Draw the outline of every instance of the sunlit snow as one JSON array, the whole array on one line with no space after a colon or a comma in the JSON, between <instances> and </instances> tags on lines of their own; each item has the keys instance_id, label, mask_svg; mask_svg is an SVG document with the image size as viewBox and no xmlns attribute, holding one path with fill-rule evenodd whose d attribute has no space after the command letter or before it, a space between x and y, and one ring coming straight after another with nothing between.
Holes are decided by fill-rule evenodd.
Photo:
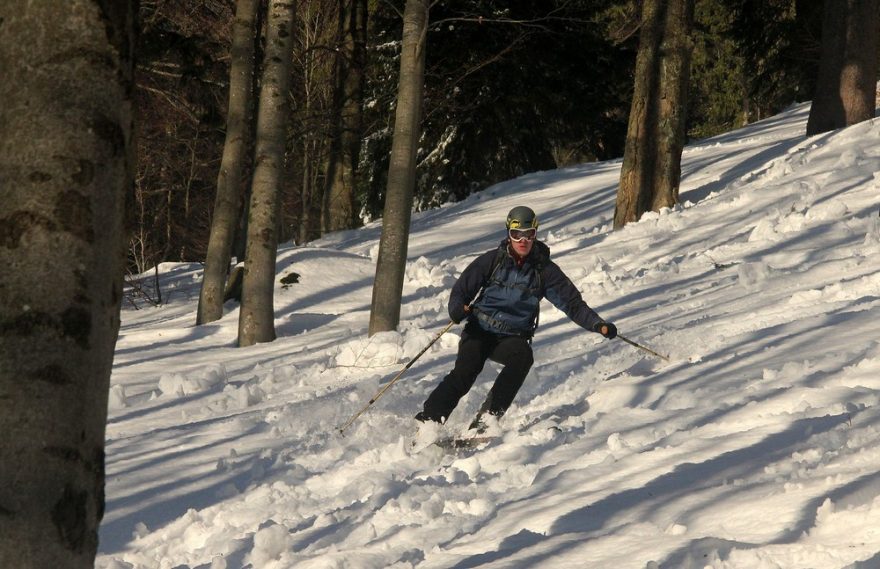
<instances>
[{"instance_id":1,"label":"sunlit snow","mask_svg":"<svg viewBox=\"0 0 880 569\"><path fill-rule=\"evenodd\" d=\"M612 232L611 227L620 160L525 175L440 209L414 214L399 331L366 336L380 223L279 251L278 277L297 272L301 282L275 290L278 341L236 349L237 305L228 302L222 321L194 327L202 266L162 264L163 306L126 303L113 371L107 439L107 508L100 534L99 569L462 568L472 567L641 569L880 568L880 317L880 176L880 119L808 139L804 134L808 104L743 129L693 144L684 150L681 205ZM590 305L628 337L670 357L669 364L621 342L583 331L546 302L534 345L536 362L495 440L482 449L446 453L433 446L414 452L415 411L454 362L459 325L446 334L341 436L337 430L446 326L448 291L468 262L501 241L506 211L520 203L536 209L542 222L539 235ZM490 364L439 435L465 430L499 368Z\"/></svg>"}]
</instances>

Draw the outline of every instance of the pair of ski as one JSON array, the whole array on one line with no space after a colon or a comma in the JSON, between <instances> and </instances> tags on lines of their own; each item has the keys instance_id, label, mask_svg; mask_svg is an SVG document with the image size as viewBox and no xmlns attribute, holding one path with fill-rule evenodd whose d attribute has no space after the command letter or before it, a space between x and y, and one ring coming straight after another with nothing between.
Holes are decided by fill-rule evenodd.
<instances>
[{"instance_id":1,"label":"pair of ski","mask_svg":"<svg viewBox=\"0 0 880 569\"><path fill-rule=\"evenodd\" d=\"M491 391L489 395L481 406L465 433L453 436L443 437L434 441L432 444L445 450L452 450L471 449L479 447L494 440L497 436L485 434L487 426L483 420L484 416L488 410L491 402Z\"/></svg>"}]
</instances>

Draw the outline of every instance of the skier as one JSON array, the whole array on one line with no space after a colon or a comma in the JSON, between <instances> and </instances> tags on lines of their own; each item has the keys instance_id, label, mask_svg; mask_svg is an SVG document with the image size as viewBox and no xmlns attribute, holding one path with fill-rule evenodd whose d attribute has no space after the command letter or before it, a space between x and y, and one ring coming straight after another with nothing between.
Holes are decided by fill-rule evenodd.
<instances>
[{"instance_id":1,"label":"skier","mask_svg":"<svg viewBox=\"0 0 880 569\"><path fill-rule=\"evenodd\" d=\"M615 325L604 320L586 304L578 290L558 266L551 260L549 247L537 239L538 218L533 210L523 205L511 209L506 220L507 235L498 248L482 254L464 270L452 289L448 305L448 312L453 322L467 321L463 330L454 367L429 396L415 417L419 421L444 423L461 398L470 390L486 361L490 359L505 366L497 377L481 410L499 418L508 410L533 363L531 340L537 326L540 300L545 297L577 324L610 339L618 335ZM470 427L479 431L485 430L485 425L478 420Z\"/></svg>"}]
</instances>

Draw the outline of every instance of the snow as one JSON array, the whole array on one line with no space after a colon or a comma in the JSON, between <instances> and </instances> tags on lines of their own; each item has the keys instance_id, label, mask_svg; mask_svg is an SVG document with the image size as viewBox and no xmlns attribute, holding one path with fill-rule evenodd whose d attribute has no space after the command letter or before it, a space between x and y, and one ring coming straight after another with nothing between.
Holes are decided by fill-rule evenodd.
<instances>
[{"instance_id":1,"label":"snow","mask_svg":"<svg viewBox=\"0 0 880 569\"><path fill-rule=\"evenodd\" d=\"M278 254L279 278L295 270L301 282L276 289L277 341L246 348L234 348L239 311L233 302L220 322L194 327L201 266L168 263L160 266L166 304L156 307L125 305L113 372L107 438L107 509L100 532L99 569L144 568L191 569L548 567L748 569L880 567L880 327L875 311L880 307L880 122L876 120L808 139L803 135L809 106L800 104L766 121L686 147L683 158L682 205L646 216L618 232L611 229L620 160L524 175L452 205L414 215L399 330L367 337L371 289L381 225L377 222L300 247L284 246ZM538 234L590 304L629 338L670 357L670 362L578 328L546 302L534 346L536 362L494 441L482 449L443 452L431 444L416 453L411 442L465 430L499 368L491 362L445 426L420 434L412 417L454 360L460 326L445 334L341 436L338 430L445 327L448 290L467 263L502 239L505 213L518 203L534 207L543 223Z\"/></svg>"}]
</instances>

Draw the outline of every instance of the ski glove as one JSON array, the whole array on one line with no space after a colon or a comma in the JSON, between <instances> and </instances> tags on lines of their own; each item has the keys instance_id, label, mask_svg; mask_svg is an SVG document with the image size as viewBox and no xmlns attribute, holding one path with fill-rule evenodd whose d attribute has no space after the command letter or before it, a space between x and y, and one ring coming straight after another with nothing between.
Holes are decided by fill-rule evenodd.
<instances>
[{"instance_id":1,"label":"ski glove","mask_svg":"<svg viewBox=\"0 0 880 569\"><path fill-rule=\"evenodd\" d=\"M467 304L463 306L456 306L450 307L449 313L452 320L456 325L466 318L470 308Z\"/></svg>"},{"instance_id":2,"label":"ski glove","mask_svg":"<svg viewBox=\"0 0 880 569\"><path fill-rule=\"evenodd\" d=\"M609 339L614 339L617 335L617 330L616 326L612 323L603 321L598 323L593 327L593 331L598 333ZM606 329L603 333L603 326Z\"/></svg>"}]
</instances>

